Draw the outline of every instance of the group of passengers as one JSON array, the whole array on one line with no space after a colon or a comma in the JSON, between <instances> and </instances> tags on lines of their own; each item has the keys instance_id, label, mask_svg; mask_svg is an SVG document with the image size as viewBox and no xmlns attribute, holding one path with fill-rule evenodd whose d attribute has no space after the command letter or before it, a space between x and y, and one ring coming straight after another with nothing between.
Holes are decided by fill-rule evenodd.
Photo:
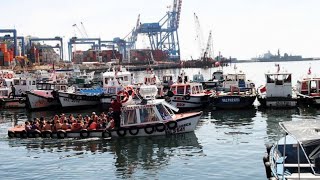
<instances>
[{"instance_id":1,"label":"group of passengers","mask_svg":"<svg viewBox=\"0 0 320 180\"><path fill-rule=\"evenodd\" d=\"M83 117L80 113L75 118L72 113L68 117L64 114L59 115L55 115L51 120L47 120L43 117L39 118L34 118L34 120L26 121L25 124L25 130L28 131L35 131L33 130L46 131L48 130L53 131L64 130L79 131L84 129L91 130L108 129L112 129L115 127L114 114L113 109L109 107L109 111L106 113L102 112L99 116L94 112L92 112L91 116L87 115Z\"/></svg>"}]
</instances>

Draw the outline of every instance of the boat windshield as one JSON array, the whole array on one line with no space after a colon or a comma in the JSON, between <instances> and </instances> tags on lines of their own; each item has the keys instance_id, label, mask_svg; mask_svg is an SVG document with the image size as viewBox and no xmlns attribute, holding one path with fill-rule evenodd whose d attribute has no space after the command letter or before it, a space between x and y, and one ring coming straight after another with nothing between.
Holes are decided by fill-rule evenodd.
<instances>
[{"instance_id":1,"label":"boat windshield","mask_svg":"<svg viewBox=\"0 0 320 180\"><path fill-rule=\"evenodd\" d=\"M123 118L122 125L126 125L137 124L137 118L136 109L131 109L133 110L129 110L123 111Z\"/></svg>"},{"instance_id":2,"label":"boat windshield","mask_svg":"<svg viewBox=\"0 0 320 180\"><path fill-rule=\"evenodd\" d=\"M162 104L158 104L157 106L156 104L156 107L163 120L170 120L171 119L171 115L170 114L166 108L166 106L165 108Z\"/></svg>"},{"instance_id":3,"label":"boat windshield","mask_svg":"<svg viewBox=\"0 0 320 180\"><path fill-rule=\"evenodd\" d=\"M154 113L154 109L152 107L148 108L150 107L146 108L140 109L139 108L140 118L141 123L145 123L158 121L158 119L155 112Z\"/></svg>"}]
</instances>

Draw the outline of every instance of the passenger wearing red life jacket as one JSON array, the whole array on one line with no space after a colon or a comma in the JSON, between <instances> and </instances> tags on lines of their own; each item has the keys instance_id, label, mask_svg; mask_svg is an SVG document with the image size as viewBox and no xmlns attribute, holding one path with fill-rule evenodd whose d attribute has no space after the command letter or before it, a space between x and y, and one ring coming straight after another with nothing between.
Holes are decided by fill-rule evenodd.
<instances>
[{"instance_id":1,"label":"passenger wearing red life jacket","mask_svg":"<svg viewBox=\"0 0 320 180\"><path fill-rule=\"evenodd\" d=\"M95 121L91 119L89 122L88 126L88 130L96 130L97 128L97 124L98 123L94 122Z\"/></svg>"},{"instance_id":2,"label":"passenger wearing red life jacket","mask_svg":"<svg viewBox=\"0 0 320 180\"><path fill-rule=\"evenodd\" d=\"M115 128L115 122L113 118L112 117L108 119L108 124L106 128L107 129L111 129Z\"/></svg>"}]
</instances>

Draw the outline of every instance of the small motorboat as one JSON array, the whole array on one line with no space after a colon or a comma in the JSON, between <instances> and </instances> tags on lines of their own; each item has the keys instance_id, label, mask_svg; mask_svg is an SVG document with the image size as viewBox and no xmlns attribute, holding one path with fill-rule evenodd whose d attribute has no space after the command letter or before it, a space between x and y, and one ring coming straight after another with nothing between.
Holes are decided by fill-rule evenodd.
<instances>
[{"instance_id":1,"label":"small motorboat","mask_svg":"<svg viewBox=\"0 0 320 180\"><path fill-rule=\"evenodd\" d=\"M280 122L280 127L285 131L285 136L283 137L273 145L267 145L267 151L263 157L264 165L265 165L266 175L268 179L284 179L288 180L295 179L302 179L306 180L313 179L320 179L320 139L319 135L320 127L320 123L316 120L301 120L299 121L294 121Z\"/></svg>"}]
</instances>

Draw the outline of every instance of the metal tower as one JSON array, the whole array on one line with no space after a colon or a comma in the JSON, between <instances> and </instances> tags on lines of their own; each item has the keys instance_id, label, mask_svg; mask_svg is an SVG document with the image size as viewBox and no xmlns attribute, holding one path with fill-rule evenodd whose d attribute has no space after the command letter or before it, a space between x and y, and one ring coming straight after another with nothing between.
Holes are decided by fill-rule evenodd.
<instances>
[{"instance_id":1,"label":"metal tower","mask_svg":"<svg viewBox=\"0 0 320 180\"><path fill-rule=\"evenodd\" d=\"M169 54L169 59L174 60L180 60L180 50L178 34L178 30L180 18L181 10L182 0L174 0L173 5L171 11L168 11L165 16L155 23L144 23L139 25L136 30L136 33L144 34L148 35L150 44L151 46L151 50L160 50L165 51Z\"/></svg>"}]
</instances>

